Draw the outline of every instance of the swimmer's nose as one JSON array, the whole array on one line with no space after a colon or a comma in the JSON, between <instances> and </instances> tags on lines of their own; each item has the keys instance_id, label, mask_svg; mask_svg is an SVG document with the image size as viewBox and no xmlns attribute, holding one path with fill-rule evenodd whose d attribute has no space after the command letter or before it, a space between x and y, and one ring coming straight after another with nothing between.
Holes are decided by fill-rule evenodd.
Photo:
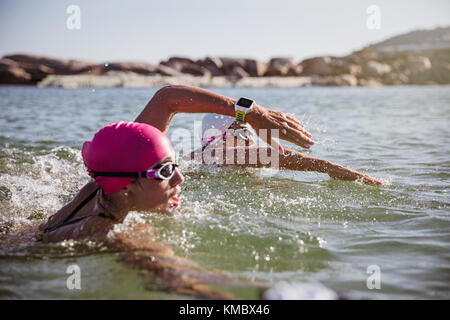
<instances>
[{"instance_id":1,"label":"swimmer's nose","mask_svg":"<svg viewBox=\"0 0 450 320\"><path fill-rule=\"evenodd\" d=\"M184 182L185 180L184 176L182 174L178 168L176 168L175 171L175 173L171 179L170 182L172 186L176 186Z\"/></svg>"}]
</instances>

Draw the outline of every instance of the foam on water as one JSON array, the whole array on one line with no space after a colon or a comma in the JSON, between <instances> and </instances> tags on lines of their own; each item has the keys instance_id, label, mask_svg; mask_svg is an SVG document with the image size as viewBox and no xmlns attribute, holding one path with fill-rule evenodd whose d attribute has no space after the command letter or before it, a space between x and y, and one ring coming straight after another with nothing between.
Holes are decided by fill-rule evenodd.
<instances>
[{"instance_id":1,"label":"foam on water","mask_svg":"<svg viewBox=\"0 0 450 320\"><path fill-rule=\"evenodd\" d=\"M80 151L67 147L56 147L47 152L22 150L6 146L2 151L8 155L1 159L3 171L0 175L0 186L3 196L0 202L1 224L7 224L11 230L16 230L26 225L37 225L46 221L48 217L56 211L76 193L88 180L80 155Z\"/></svg>"}]
</instances>

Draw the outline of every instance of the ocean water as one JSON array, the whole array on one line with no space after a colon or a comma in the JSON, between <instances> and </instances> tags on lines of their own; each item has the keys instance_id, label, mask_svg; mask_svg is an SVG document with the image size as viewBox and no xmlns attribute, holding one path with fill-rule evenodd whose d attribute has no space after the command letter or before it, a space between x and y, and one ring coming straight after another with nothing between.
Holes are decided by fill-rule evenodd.
<instances>
[{"instance_id":1,"label":"ocean water","mask_svg":"<svg viewBox=\"0 0 450 320\"><path fill-rule=\"evenodd\" d=\"M259 104L293 114L304 123L317 145L308 150L288 144L292 148L311 156L326 159L370 175L384 182L382 186L331 180L326 174L258 169L217 168L182 162L181 167L186 178L181 197L183 205L174 216L163 216L152 213L130 213L130 219L142 219L158 233L159 241L172 247L177 255L193 261L208 270L221 270L232 277L263 283L269 287L281 282L295 283L318 282L340 294L353 299L450 299L450 215L449 211L450 165L450 86L406 86L373 88L232 88L211 90L236 98L246 96L254 98ZM69 242L57 244L33 244L22 237L13 242L6 240L21 230L37 226L73 197L88 180L80 155L81 144L103 126L114 121L133 121L157 89L74 89L15 87L0 87L0 299L18 298L177 299L185 296L162 290L152 276L120 260L120 252L105 249L101 244ZM201 121L202 114L178 114L173 119L168 136L174 138L178 128L194 132L195 121ZM81 271L81 290L69 290L66 285L68 265L78 264ZM250 285L229 289L237 297L257 299L260 292Z\"/></svg>"}]
</instances>

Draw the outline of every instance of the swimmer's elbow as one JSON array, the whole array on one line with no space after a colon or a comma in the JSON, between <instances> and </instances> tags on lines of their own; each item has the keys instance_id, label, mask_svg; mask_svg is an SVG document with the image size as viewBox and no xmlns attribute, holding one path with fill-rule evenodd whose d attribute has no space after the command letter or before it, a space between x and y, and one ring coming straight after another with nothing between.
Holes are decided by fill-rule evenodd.
<instances>
[{"instance_id":1,"label":"swimmer's elbow","mask_svg":"<svg viewBox=\"0 0 450 320\"><path fill-rule=\"evenodd\" d=\"M185 85L166 85L161 88L155 93L154 97L159 97L165 99L172 99L176 97L180 96L180 94L193 88Z\"/></svg>"},{"instance_id":2,"label":"swimmer's elbow","mask_svg":"<svg viewBox=\"0 0 450 320\"><path fill-rule=\"evenodd\" d=\"M169 107L170 112L175 113L180 111L176 108L180 106L180 101L187 96L191 95L195 88L190 86L182 85L166 85L160 89L156 92L153 98L159 102Z\"/></svg>"},{"instance_id":3,"label":"swimmer's elbow","mask_svg":"<svg viewBox=\"0 0 450 320\"><path fill-rule=\"evenodd\" d=\"M152 100L156 100L159 102L165 102L169 101L169 100L173 94L173 90L172 86L168 85L163 87L156 92L153 97Z\"/></svg>"},{"instance_id":4,"label":"swimmer's elbow","mask_svg":"<svg viewBox=\"0 0 450 320\"><path fill-rule=\"evenodd\" d=\"M176 93L177 89L176 86L172 85L167 85L158 90L154 95L152 99L152 102L156 102L158 106L165 106L169 108L169 110L172 110L174 105L176 104Z\"/></svg>"}]
</instances>

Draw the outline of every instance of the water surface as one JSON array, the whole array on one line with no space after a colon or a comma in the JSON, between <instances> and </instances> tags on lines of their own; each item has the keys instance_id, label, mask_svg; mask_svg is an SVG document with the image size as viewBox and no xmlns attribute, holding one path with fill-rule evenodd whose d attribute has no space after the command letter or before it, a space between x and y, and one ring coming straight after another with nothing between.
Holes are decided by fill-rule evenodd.
<instances>
[{"instance_id":1,"label":"water surface","mask_svg":"<svg viewBox=\"0 0 450 320\"><path fill-rule=\"evenodd\" d=\"M178 255L192 260L206 268L222 270L236 277L265 282L269 285L282 281L319 281L329 288L353 298L387 299L450 298L450 226L449 203L450 151L450 89L445 86L427 87L407 86L375 88L322 88L212 89L217 92L236 98L243 96L252 97L260 104L293 114L303 121L317 143L310 151L289 145L311 156L329 160L373 176L385 182L382 187L331 180L325 174L297 172L204 167L182 162L182 169L186 177L182 193L183 207L172 217L146 213L132 213L146 221L158 232L160 241L171 246ZM157 89L74 89L15 87L0 87L0 201L1 239L15 230L43 222L73 196L88 180L80 155L81 144L103 126L114 121L133 121ZM0 298L181 298L155 288L151 277L120 261L117 254L97 244L11 245L2 244L0 252ZM194 121L201 120L202 114L179 114L174 117L168 136L182 128L193 132ZM66 288L66 268L77 263L82 270L82 289L71 291ZM377 265L381 272L381 289L368 290L366 283L368 276L367 267ZM257 291L244 287L232 292L244 298L258 298Z\"/></svg>"}]
</instances>

